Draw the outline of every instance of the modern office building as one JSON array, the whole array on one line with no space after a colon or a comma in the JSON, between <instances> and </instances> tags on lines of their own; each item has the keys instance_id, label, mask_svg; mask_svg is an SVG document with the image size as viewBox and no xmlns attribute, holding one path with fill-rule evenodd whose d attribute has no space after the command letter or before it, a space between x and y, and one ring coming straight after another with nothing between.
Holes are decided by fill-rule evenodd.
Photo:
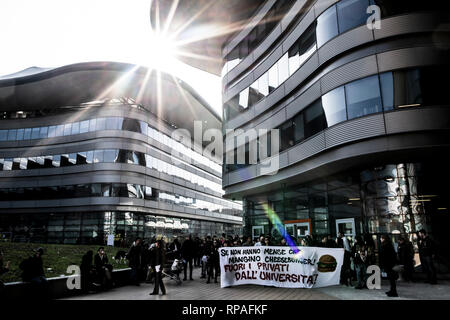
<instances>
[{"instance_id":1,"label":"modern office building","mask_svg":"<svg viewBox=\"0 0 450 320\"><path fill-rule=\"evenodd\" d=\"M14 241L23 241L57 243L103 243L108 235L114 235L116 243L128 243L138 236L148 238L155 236L171 237L191 234L195 236L218 235L222 233L239 234L242 230L242 205L222 198L223 193L221 179L222 171L221 162L203 155L172 138L172 132L177 128L187 129L193 137L194 121L202 121L203 130L221 127L221 119L191 87L170 75L122 63L97 62L76 64L48 70L33 68L0 79L0 232L3 238L10 238Z\"/></svg>"},{"instance_id":2,"label":"modern office building","mask_svg":"<svg viewBox=\"0 0 450 320\"><path fill-rule=\"evenodd\" d=\"M439 244L440 258L449 265L450 240L447 234L450 222L448 150L450 146L450 118L447 75L450 71L450 12L443 2L428 1L326 0L309 1L305 0L291 1L269 0L264 2L249 20L248 27L233 35L224 43L222 53L225 61L223 72L224 129L278 129L280 135L279 172L274 175L261 175L261 163L250 164L248 157L246 165L225 165L223 180L225 197L244 200L245 234L253 236L264 234L280 235L267 216L267 210L273 210L284 224L288 232L296 238L309 234L318 239L341 232L349 236L368 234L375 238L386 233L396 237L407 234L414 241L414 233L424 227ZM369 27L367 23L376 12L380 13L379 27Z\"/></svg>"},{"instance_id":3,"label":"modern office building","mask_svg":"<svg viewBox=\"0 0 450 320\"><path fill-rule=\"evenodd\" d=\"M450 222L448 151L450 145L448 83L446 78L450 70L450 13L444 1L370 0L268 0L252 3L244 24L242 14L238 19L243 27L218 41L223 61L223 94L224 110L223 131L230 129L278 129L280 137L279 169L276 175L262 175L260 154L257 163L251 163L248 154L245 165L225 164L223 177L224 197L244 200L244 234L253 237L263 234L281 237L268 214L274 212L284 224L289 234L296 238L311 235L318 240L327 235L335 236L340 231L349 236L370 235L378 244L380 234L407 235L414 241L414 233L424 227L438 243L439 259L449 265L450 239L447 235ZM196 42L194 50L200 51L209 40ZM203 68L217 74L218 70L205 63ZM193 60L191 65L199 65L199 60Z\"/></svg>"}]
</instances>

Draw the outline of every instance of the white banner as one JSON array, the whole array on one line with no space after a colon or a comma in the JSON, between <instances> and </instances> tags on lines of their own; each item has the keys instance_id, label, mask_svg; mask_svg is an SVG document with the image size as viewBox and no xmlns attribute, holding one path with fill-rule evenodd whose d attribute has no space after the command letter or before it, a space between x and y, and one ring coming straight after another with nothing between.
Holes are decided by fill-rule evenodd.
<instances>
[{"instance_id":1,"label":"white banner","mask_svg":"<svg viewBox=\"0 0 450 320\"><path fill-rule=\"evenodd\" d=\"M344 249L340 248L298 247L300 251L296 254L290 247L261 246L257 247L224 247L219 249L221 276L221 288L225 287L246 284L253 284L269 286L296 288L309 288L330 286L339 284L340 280L340 273L343 262Z\"/></svg>"}]
</instances>

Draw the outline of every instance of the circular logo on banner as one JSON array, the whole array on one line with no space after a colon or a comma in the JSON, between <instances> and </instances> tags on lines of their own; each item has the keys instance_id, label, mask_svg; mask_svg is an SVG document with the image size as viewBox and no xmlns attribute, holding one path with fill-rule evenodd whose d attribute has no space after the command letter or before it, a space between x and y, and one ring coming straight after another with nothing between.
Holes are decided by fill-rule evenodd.
<instances>
[{"instance_id":1,"label":"circular logo on banner","mask_svg":"<svg viewBox=\"0 0 450 320\"><path fill-rule=\"evenodd\" d=\"M335 258L333 256L326 254L328 255L323 255L319 258L318 265L318 271L321 272L325 273L326 272L333 272L335 271L337 266L337 262Z\"/></svg>"}]
</instances>

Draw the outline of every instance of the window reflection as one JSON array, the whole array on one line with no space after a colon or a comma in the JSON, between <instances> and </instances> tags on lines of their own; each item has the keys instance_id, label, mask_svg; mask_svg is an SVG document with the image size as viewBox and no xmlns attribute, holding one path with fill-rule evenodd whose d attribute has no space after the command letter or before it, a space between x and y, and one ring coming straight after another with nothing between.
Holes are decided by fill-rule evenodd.
<instances>
[{"instance_id":1,"label":"window reflection","mask_svg":"<svg viewBox=\"0 0 450 320\"><path fill-rule=\"evenodd\" d=\"M64 136L71 135L71 128L72 124L70 123L66 124L64 126Z\"/></svg>"},{"instance_id":2,"label":"window reflection","mask_svg":"<svg viewBox=\"0 0 450 320\"><path fill-rule=\"evenodd\" d=\"M322 103L325 113L328 126L332 126L340 122L347 120L346 110L345 97L344 87L340 87L326 94L322 98Z\"/></svg>"},{"instance_id":3,"label":"window reflection","mask_svg":"<svg viewBox=\"0 0 450 320\"><path fill-rule=\"evenodd\" d=\"M278 76L278 65L276 64L274 64L270 69L268 73L269 79L269 93L273 92L279 85Z\"/></svg>"},{"instance_id":4,"label":"window reflection","mask_svg":"<svg viewBox=\"0 0 450 320\"><path fill-rule=\"evenodd\" d=\"M351 83L345 86L347 105L348 114L348 118L351 119L361 117L370 114L377 113L382 111L382 104L380 90L379 85L378 76L373 76L368 78L362 79Z\"/></svg>"},{"instance_id":5,"label":"window reflection","mask_svg":"<svg viewBox=\"0 0 450 320\"><path fill-rule=\"evenodd\" d=\"M8 130L7 139L9 141L11 141L16 140L17 134L17 130L15 129L10 129L12 130Z\"/></svg>"},{"instance_id":6,"label":"window reflection","mask_svg":"<svg viewBox=\"0 0 450 320\"><path fill-rule=\"evenodd\" d=\"M40 128L32 128L32 132L31 137L33 139L39 139L40 135Z\"/></svg>"},{"instance_id":7,"label":"window reflection","mask_svg":"<svg viewBox=\"0 0 450 320\"><path fill-rule=\"evenodd\" d=\"M200 209L212 212L222 212L225 208L231 211L232 207L227 207L226 202L221 200L217 203L176 194L171 192L163 191L146 186L136 184L116 183L93 183L91 184L83 184L43 187L19 188L0 188L0 201L29 200L57 199L91 197L121 197L142 199L167 202L167 203L190 207L196 209Z\"/></svg>"},{"instance_id":8,"label":"window reflection","mask_svg":"<svg viewBox=\"0 0 450 320\"><path fill-rule=\"evenodd\" d=\"M89 131L89 120L84 120L86 121L81 121L80 124L80 133L85 133Z\"/></svg>"},{"instance_id":9,"label":"window reflection","mask_svg":"<svg viewBox=\"0 0 450 320\"><path fill-rule=\"evenodd\" d=\"M390 110L392 110L394 106L394 89L393 76L392 72L388 72L386 73L380 74L380 78L381 90L383 102L383 107L385 111Z\"/></svg>"},{"instance_id":10,"label":"window reflection","mask_svg":"<svg viewBox=\"0 0 450 320\"><path fill-rule=\"evenodd\" d=\"M9 165L9 161L4 159L0 159L2 164L1 170L21 170L45 168L54 168L75 165L81 165L93 163L126 163L144 166L163 172L172 176L175 176L190 182L221 193L222 188L220 183L216 183L180 168L174 165L140 152L128 150L108 149L104 150L85 151L74 153L58 155L52 155L23 158L15 158L12 165ZM8 163L4 166L5 161Z\"/></svg>"},{"instance_id":11,"label":"window reflection","mask_svg":"<svg viewBox=\"0 0 450 320\"><path fill-rule=\"evenodd\" d=\"M338 35L338 26L337 19L336 6L332 6L332 7L328 9L317 18L317 26L316 30L317 36L317 42L319 48L328 41Z\"/></svg>"},{"instance_id":12,"label":"window reflection","mask_svg":"<svg viewBox=\"0 0 450 320\"><path fill-rule=\"evenodd\" d=\"M265 16L233 50L225 56L225 64L222 70L222 75L224 75L230 71L236 66L256 48L272 31L282 17L292 5L296 1L292 0L285 0L281 1L277 1L268 12Z\"/></svg>"},{"instance_id":13,"label":"window reflection","mask_svg":"<svg viewBox=\"0 0 450 320\"><path fill-rule=\"evenodd\" d=\"M306 109L304 114L305 124L305 133L306 137L310 137L321 131L323 131L326 127L326 120L322 105L321 100L318 100Z\"/></svg>"},{"instance_id":14,"label":"window reflection","mask_svg":"<svg viewBox=\"0 0 450 320\"><path fill-rule=\"evenodd\" d=\"M80 132L80 126L79 122L74 122L76 123L72 123L72 129L71 133L72 135L77 134L81 133Z\"/></svg>"},{"instance_id":15,"label":"window reflection","mask_svg":"<svg viewBox=\"0 0 450 320\"><path fill-rule=\"evenodd\" d=\"M196 162L203 164L218 172L221 172L221 167L220 165L173 140L172 138L150 127L146 122L133 119L116 117L93 119L72 123L59 125L55 126L18 129L0 130L0 141L30 139L37 139L52 138L65 135L84 133L88 131L95 131L103 128L119 130L126 130L145 134L173 149L177 148L178 151L189 157ZM138 154L134 156L130 155L131 163L138 163L145 166L145 159ZM257 91L252 98L254 100L260 99L261 94ZM89 155L86 162L91 163ZM246 97L248 105L249 97Z\"/></svg>"}]
</instances>

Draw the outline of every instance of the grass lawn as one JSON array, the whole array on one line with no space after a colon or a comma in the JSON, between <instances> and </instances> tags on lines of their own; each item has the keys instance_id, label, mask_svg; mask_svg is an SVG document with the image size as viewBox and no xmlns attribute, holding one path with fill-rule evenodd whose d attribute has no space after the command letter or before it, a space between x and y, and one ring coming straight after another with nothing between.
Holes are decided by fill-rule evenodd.
<instances>
[{"instance_id":1,"label":"grass lawn","mask_svg":"<svg viewBox=\"0 0 450 320\"><path fill-rule=\"evenodd\" d=\"M10 260L10 271L4 275L0 276L2 281L6 283L8 282L21 281L21 275L22 271L19 267L20 262L31 255L33 250L40 247L44 249L43 261L45 274L47 278L54 277L62 275L66 275L66 270L69 265L80 265L82 257L88 250L92 250L95 255L100 245L73 245L51 244L20 243L0 242L0 249L4 254L4 263ZM115 269L121 269L129 266L124 263L120 264L113 261L112 257L120 250L128 250L121 248L116 248L105 246L105 250L107 254L109 261Z\"/></svg>"}]
</instances>

